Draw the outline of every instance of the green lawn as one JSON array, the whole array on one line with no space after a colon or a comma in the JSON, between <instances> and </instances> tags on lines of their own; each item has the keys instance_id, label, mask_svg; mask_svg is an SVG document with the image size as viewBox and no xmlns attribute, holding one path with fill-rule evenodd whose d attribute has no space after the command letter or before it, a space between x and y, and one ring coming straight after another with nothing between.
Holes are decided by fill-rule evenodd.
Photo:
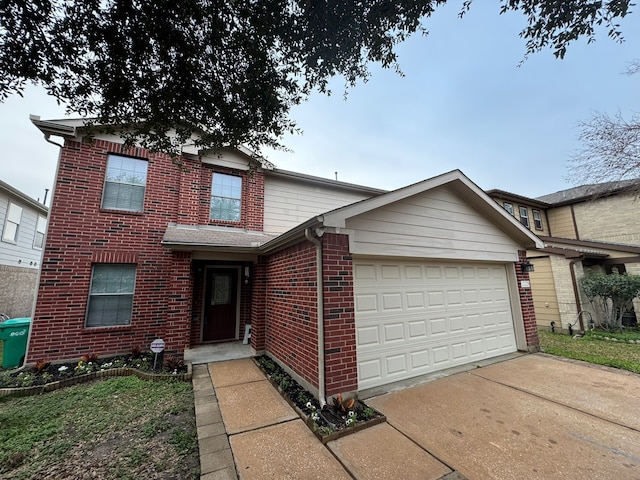
<instances>
[{"instance_id":1,"label":"green lawn","mask_svg":"<svg viewBox=\"0 0 640 480\"><path fill-rule=\"evenodd\" d=\"M171 381L161 382L143 381L134 376L112 378L74 386L37 396L20 398L0 397L0 478L15 479L54 478L151 479L199 479L199 460L192 387L190 382Z\"/></svg>"},{"instance_id":2,"label":"green lawn","mask_svg":"<svg viewBox=\"0 0 640 480\"><path fill-rule=\"evenodd\" d=\"M582 338L575 339L565 334L556 334L542 330L539 331L540 345L543 352L550 354L618 368L633 372L640 373L640 344L610 341L601 338L605 336L613 337L616 335L604 334L588 335ZM629 335L622 339L627 339Z\"/></svg>"}]
</instances>

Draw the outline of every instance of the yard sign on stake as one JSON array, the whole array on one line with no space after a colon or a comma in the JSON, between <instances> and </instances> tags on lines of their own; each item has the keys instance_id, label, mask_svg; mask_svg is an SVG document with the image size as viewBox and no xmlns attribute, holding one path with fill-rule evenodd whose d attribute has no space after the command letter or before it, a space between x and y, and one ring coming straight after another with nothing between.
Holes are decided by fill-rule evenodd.
<instances>
[{"instance_id":1,"label":"yard sign on stake","mask_svg":"<svg viewBox=\"0 0 640 480\"><path fill-rule=\"evenodd\" d=\"M150 348L153 353L155 354L154 363L153 369L156 370L157 359L159 353L163 352L164 348L165 348L165 344L164 340L160 339L155 339L151 344Z\"/></svg>"}]
</instances>

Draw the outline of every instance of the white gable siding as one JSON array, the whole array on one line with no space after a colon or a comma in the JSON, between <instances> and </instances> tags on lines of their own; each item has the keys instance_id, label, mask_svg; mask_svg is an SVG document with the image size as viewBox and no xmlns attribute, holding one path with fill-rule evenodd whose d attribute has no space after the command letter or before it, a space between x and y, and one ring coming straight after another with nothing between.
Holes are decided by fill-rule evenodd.
<instances>
[{"instance_id":1,"label":"white gable siding","mask_svg":"<svg viewBox=\"0 0 640 480\"><path fill-rule=\"evenodd\" d=\"M209 153L202 156L202 162L208 164L221 166L238 170L249 170L250 166L250 160L244 155L232 150L224 150L218 153Z\"/></svg>"},{"instance_id":2,"label":"white gable siding","mask_svg":"<svg viewBox=\"0 0 640 480\"><path fill-rule=\"evenodd\" d=\"M340 207L368 198L370 196L360 193L353 193L342 190L293 181L286 179L266 176L265 183L264 230L269 233L283 233L315 216Z\"/></svg>"},{"instance_id":3,"label":"white gable siding","mask_svg":"<svg viewBox=\"0 0 640 480\"><path fill-rule=\"evenodd\" d=\"M0 265L4 265L18 267L32 268L37 269L39 266L42 250L33 248L38 213L27 204L15 199L10 200L23 209L20 224L18 230L18 236L16 244L10 242L2 241L2 236L5 226L5 222L9 204L9 197L5 192L0 192Z\"/></svg>"},{"instance_id":4,"label":"white gable siding","mask_svg":"<svg viewBox=\"0 0 640 480\"><path fill-rule=\"evenodd\" d=\"M371 211L347 220L346 227L350 232L350 250L352 254L396 256L443 259L499 261L513 262L517 260L518 244L506 234L447 188L443 186Z\"/></svg>"}]
</instances>

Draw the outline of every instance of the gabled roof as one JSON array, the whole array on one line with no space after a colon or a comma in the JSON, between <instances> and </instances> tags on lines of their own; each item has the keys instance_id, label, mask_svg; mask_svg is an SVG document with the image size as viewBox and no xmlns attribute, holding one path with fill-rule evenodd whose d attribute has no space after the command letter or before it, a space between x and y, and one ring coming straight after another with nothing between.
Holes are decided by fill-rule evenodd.
<instances>
[{"instance_id":1,"label":"gabled roof","mask_svg":"<svg viewBox=\"0 0 640 480\"><path fill-rule=\"evenodd\" d=\"M536 200L557 206L565 204L575 203L594 199L600 197L609 196L628 191L638 187L640 179L634 179L630 180L626 180L610 182L605 182L597 184L591 184L575 187L539 197Z\"/></svg>"},{"instance_id":2,"label":"gabled roof","mask_svg":"<svg viewBox=\"0 0 640 480\"><path fill-rule=\"evenodd\" d=\"M313 218L263 245L260 250L268 251L280 247L299 237L308 228L317 228L324 227L340 229L345 227L347 219L441 186L447 185L475 209L498 226L525 247L530 248L544 248L543 242L534 234L517 221L481 189L459 170L455 170L396 190L395 190L348 205L325 213Z\"/></svg>"},{"instance_id":3,"label":"gabled roof","mask_svg":"<svg viewBox=\"0 0 640 480\"><path fill-rule=\"evenodd\" d=\"M26 204L30 205L32 207L37 211L47 217L48 211L48 207L45 205L23 193L5 182L0 180L0 190L5 191L8 195L18 199Z\"/></svg>"}]
</instances>

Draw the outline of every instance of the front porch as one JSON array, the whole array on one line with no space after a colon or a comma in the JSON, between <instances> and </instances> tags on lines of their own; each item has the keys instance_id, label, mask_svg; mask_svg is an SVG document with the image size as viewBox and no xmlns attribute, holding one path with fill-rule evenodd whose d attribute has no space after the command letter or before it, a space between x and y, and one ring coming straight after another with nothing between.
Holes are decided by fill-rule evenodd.
<instances>
[{"instance_id":1,"label":"front porch","mask_svg":"<svg viewBox=\"0 0 640 480\"><path fill-rule=\"evenodd\" d=\"M244 344L240 341L195 346L185 349L184 354L184 362L194 364L204 364L228 360L232 360L252 357L256 355L250 344Z\"/></svg>"}]
</instances>

